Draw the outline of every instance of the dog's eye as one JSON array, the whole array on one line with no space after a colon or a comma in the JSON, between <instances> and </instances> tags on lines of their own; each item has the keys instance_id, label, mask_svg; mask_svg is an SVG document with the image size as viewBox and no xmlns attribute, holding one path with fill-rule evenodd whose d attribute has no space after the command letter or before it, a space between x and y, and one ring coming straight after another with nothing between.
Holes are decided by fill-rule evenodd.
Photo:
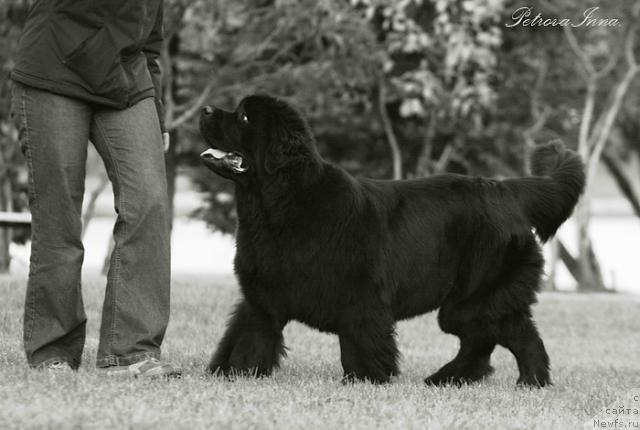
<instances>
[{"instance_id":1,"label":"dog's eye","mask_svg":"<svg viewBox=\"0 0 640 430\"><path fill-rule=\"evenodd\" d=\"M247 123L249 122L247 115L244 113L240 113L239 116L240 121L246 124Z\"/></svg>"}]
</instances>

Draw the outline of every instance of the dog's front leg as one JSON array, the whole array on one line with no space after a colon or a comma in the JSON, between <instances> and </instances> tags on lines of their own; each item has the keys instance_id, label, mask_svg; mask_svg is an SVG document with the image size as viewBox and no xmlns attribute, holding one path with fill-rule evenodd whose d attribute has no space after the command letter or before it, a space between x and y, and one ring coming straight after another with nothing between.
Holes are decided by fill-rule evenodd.
<instances>
[{"instance_id":1,"label":"dog's front leg","mask_svg":"<svg viewBox=\"0 0 640 430\"><path fill-rule=\"evenodd\" d=\"M237 306L230 318L227 329L214 354L208 368L211 373L220 372L226 376L237 374L260 376L270 375L273 369L279 366L280 357L285 355L282 332L283 326L273 318L243 300Z\"/></svg>"},{"instance_id":2,"label":"dog's front leg","mask_svg":"<svg viewBox=\"0 0 640 430\"><path fill-rule=\"evenodd\" d=\"M390 377L399 374L397 362L399 355L395 339L394 323L392 319L378 316L377 318L359 322L351 325L339 334L341 353L341 360L344 373L343 382L353 382L357 380L368 380L374 383L389 383Z\"/></svg>"}]
</instances>

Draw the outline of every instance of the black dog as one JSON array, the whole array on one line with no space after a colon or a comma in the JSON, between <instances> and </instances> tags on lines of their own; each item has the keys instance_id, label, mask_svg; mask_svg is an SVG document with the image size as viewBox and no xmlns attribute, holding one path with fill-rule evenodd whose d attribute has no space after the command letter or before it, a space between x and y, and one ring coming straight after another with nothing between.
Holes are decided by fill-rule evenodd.
<instances>
[{"instance_id":1,"label":"black dog","mask_svg":"<svg viewBox=\"0 0 640 430\"><path fill-rule=\"evenodd\" d=\"M438 322L443 331L460 337L460 350L455 358L425 380L429 384L462 383L478 380L491 373L490 356L496 345L507 347L516 357L520 375L517 383L538 386L550 384L548 356L531 317L530 306L535 302L544 262L534 233L545 242L570 215L584 186L584 167L578 155L556 143L537 147L532 156L533 177L496 180L450 174L404 181L357 179L320 158L306 120L286 102L266 96L249 96L232 112L204 106L200 120L201 133L211 147L200 156L209 169L236 182L238 220L235 266L243 296L208 367L213 372L269 375L284 354L282 329L291 319L339 336L344 377L384 382L398 373L398 351L394 337L395 322L440 308Z\"/></svg>"}]
</instances>

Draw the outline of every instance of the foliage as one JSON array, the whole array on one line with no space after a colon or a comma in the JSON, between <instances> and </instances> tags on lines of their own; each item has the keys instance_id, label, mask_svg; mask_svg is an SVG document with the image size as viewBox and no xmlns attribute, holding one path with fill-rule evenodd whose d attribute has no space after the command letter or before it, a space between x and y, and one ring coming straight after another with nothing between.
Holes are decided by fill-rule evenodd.
<instances>
[{"instance_id":1,"label":"foliage","mask_svg":"<svg viewBox=\"0 0 640 430\"><path fill-rule=\"evenodd\" d=\"M382 81L390 90L385 103L402 146L404 167L413 175L429 174L436 158L442 169L483 173L510 170L496 160L503 158L490 141L493 131L485 120L492 111L496 97L490 83L495 74L496 50L500 42L498 22L501 2L485 0L457 2L405 1L392 3L380 1L354 1L348 2L325 1L279 2L251 2L194 4L186 9L185 27L181 31L181 51L177 57L184 73L199 67L211 69L209 79L203 82L194 77L181 81L192 99L207 85L214 86L211 102L231 108L243 96L253 92L268 92L289 98L303 109L310 119L323 155L359 176L390 177L389 151L376 105L376 96ZM206 173L198 172L195 179L208 190L212 201L209 220L228 232L234 222L221 223L221 212L232 213L216 196L217 192L233 207L228 185ZM189 139L199 140L193 127L188 133ZM450 145L455 151L444 149Z\"/></svg>"},{"instance_id":2,"label":"foliage","mask_svg":"<svg viewBox=\"0 0 640 430\"><path fill-rule=\"evenodd\" d=\"M391 178L395 159L399 157L405 177L423 176L445 171L506 177L526 171L524 154L534 143L559 138L578 148L587 88L582 66L562 27L504 27L514 10L523 4L512 0L237 0L165 0L166 51L164 55L167 119L177 144L167 155L204 190L209 202L199 213L213 228L233 233L235 218L232 184L199 167L198 153L205 148L198 131L197 116L199 106L208 102L230 110L243 96L256 92L268 92L286 98L301 107L310 120L323 155L357 176ZM637 1L625 0L618 2L557 0L534 0L530 5L533 11L547 17L578 17L587 7L598 6L598 16L621 17L623 26L574 29L576 43L596 69L606 71L597 83L591 130L598 131L613 91L625 74L623 46L630 24L638 21ZM612 145L608 145L605 154L631 166L636 153L637 79L631 85L612 127ZM23 19L30 0L11 0L0 5L1 14L10 18L0 23L3 34L0 49L4 81L11 66L10 53L17 38L16 25ZM6 139L12 140L7 118L8 97L3 93L0 117ZM392 138L397 142L397 152L393 152Z\"/></svg>"},{"instance_id":3,"label":"foliage","mask_svg":"<svg viewBox=\"0 0 640 430\"><path fill-rule=\"evenodd\" d=\"M373 171L383 163L384 142L380 137L380 130L372 119L370 94L376 81L375 73L380 63L377 44L366 20L345 3L307 0L299 2L236 2L231 5L227 2L192 3L185 11L184 25L180 31L180 51L176 54L180 76L178 93L185 99L195 98L204 87L214 88L208 102L230 109L244 96L256 92L265 92L285 97L303 108L313 126L323 153L333 160L345 164L354 172ZM198 171L194 175L210 197L212 210L201 212L222 231L233 231L234 219L226 216L233 216L234 206L230 184L206 172ZM184 129L184 136L191 144L182 143L182 153L197 154L203 147L194 122Z\"/></svg>"},{"instance_id":4,"label":"foliage","mask_svg":"<svg viewBox=\"0 0 640 430\"><path fill-rule=\"evenodd\" d=\"M503 26L519 2L498 0L405 0L394 2L381 0L319 1L241 1L232 3L221 1L170 2L181 18L166 24L179 36L180 48L173 53L178 111L197 98L231 109L242 96L255 92L268 92L286 97L301 107L309 117L323 155L358 176L391 177L391 167L388 135L376 97L385 88L384 110L389 116L406 176L420 176L446 171L487 175L512 175L525 172L525 152L536 142L559 137L572 146L577 140L585 86L576 76L576 66L561 27L532 28ZM210 206L199 212L215 227L231 233L235 224L232 185L202 170L194 169L193 178L209 194ZM581 31L577 37L598 66L606 60L606 54L621 43L622 32L608 27ZM204 149L194 117L181 124L179 159L195 167L197 153ZM539 0L531 8L547 16L578 16L581 9L569 0L551 3ZM591 3L601 7L603 16L628 16L630 3L613 4ZM619 77L620 68L614 67L599 86L598 96L604 98Z\"/></svg>"}]
</instances>

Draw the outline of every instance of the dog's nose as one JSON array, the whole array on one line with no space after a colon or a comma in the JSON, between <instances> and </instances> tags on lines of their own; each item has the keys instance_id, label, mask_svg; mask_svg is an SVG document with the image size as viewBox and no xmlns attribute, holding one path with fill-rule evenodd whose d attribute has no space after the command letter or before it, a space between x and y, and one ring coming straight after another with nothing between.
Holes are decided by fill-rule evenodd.
<instances>
[{"instance_id":1,"label":"dog's nose","mask_svg":"<svg viewBox=\"0 0 640 430\"><path fill-rule=\"evenodd\" d=\"M210 106L206 105L207 106L202 107L201 111L203 115L209 116L209 115L213 114L214 109Z\"/></svg>"}]
</instances>

